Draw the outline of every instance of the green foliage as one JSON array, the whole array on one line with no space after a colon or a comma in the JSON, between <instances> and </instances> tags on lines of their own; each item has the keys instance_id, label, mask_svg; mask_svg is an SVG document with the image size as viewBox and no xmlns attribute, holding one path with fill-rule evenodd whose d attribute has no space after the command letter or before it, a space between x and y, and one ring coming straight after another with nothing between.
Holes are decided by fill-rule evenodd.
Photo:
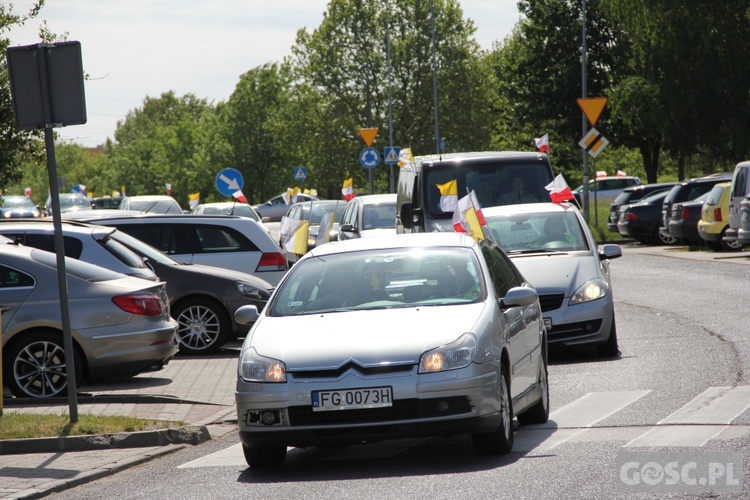
<instances>
[{"instance_id":1,"label":"green foliage","mask_svg":"<svg viewBox=\"0 0 750 500\"><path fill-rule=\"evenodd\" d=\"M123 416L107 416L87 414L80 414L78 420L75 424L71 423L68 414L52 415L7 411L0 413L0 440L81 435L106 434L152 430L166 428L171 425L184 426L184 422L170 422L141 419Z\"/></svg>"}]
</instances>

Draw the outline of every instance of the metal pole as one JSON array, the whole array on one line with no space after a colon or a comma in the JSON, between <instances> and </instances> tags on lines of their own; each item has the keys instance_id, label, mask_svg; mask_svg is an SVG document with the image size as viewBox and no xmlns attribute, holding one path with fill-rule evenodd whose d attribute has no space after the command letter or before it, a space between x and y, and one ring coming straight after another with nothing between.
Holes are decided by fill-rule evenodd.
<instances>
[{"instance_id":1,"label":"metal pole","mask_svg":"<svg viewBox=\"0 0 750 500\"><path fill-rule=\"evenodd\" d=\"M389 33L390 29L389 14L389 2L386 0L386 38L387 60L388 84L388 95L389 133L389 147L393 148L393 120L392 97L392 68L391 61L390 40ZM390 165L390 193L395 193L394 167L392 162Z\"/></svg>"},{"instance_id":2,"label":"metal pole","mask_svg":"<svg viewBox=\"0 0 750 500\"><path fill-rule=\"evenodd\" d=\"M586 98L587 94L587 55L586 32L586 0L582 0L582 90L582 98ZM588 184L589 180L588 159L588 153L584 148L583 155L583 214L586 221L589 222L589 201ZM582 111L582 137L585 137L587 131L587 118Z\"/></svg>"},{"instance_id":3,"label":"metal pole","mask_svg":"<svg viewBox=\"0 0 750 500\"><path fill-rule=\"evenodd\" d=\"M435 30L434 4L434 0L431 0L430 4L432 31L432 46L433 68L434 103L435 125L435 131L436 151L437 155L441 153L440 143L439 122L439 102L438 97L437 74L436 49Z\"/></svg>"}]
</instances>

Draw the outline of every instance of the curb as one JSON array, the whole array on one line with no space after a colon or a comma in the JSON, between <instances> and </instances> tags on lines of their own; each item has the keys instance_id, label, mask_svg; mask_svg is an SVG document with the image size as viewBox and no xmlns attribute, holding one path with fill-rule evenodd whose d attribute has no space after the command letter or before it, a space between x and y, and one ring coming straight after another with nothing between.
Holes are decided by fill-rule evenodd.
<instances>
[{"instance_id":1,"label":"curb","mask_svg":"<svg viewBox=\"0 0 750 500\"><path fill-rule=\"evenodd\" d=\"M43 453L101 450L117 448L159 447L184 444L196 445L210 440L211 436L206 426L190 426L186 427L162 429L158 430L98 435L63 436L57 437L0 440L0 455Z\"/></svg>"}]
</instances>

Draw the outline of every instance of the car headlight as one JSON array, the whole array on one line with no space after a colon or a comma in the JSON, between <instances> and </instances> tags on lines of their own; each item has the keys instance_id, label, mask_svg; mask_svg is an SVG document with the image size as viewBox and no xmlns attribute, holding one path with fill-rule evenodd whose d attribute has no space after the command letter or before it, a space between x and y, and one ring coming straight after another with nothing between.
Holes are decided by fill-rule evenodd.
<instances>
[{"instance_id":1,"label":"car headlight","mask_svg":"<svg viewBox=\"0 0 750 500\"><path fill-rule=\"evenodd\" d=\"M472 361L477 351L477 344L475 336L471 333L466 333L458 339L451 343L425 352L421 355L418 373L432 373L462 368L468 366Z\"/></svg>"},{"instance_id":2,"label":"car headlight","mask_svg":"<svg viewBox=\"0 0 750 500\"><path fill-rule=\"evenodd\" d=\"M608 285L604 280L597 278L598 279L590 280L577 289L571 298L569 302L571 305L584 303L598 299L606 296L608 292Z\"/></svg>"},{"instance_id":3,"label":"car headlight","mask_svg":"<svg viewBox=\"0 0 750 500\"><path fill-rule=\"evenodd\" d=\"M238 281L234 283L235 287L239 292L239 293L245 297L250 298L262 300L267 300L270 296L270 291L256 286L252 284L245 282Z\"/></svg>"},{"instance_id":4,"label":"car headlight","mask_svg":"<svg viewBox=\"0 0 750 500\"><path fill-rule=\"evenodd\" d=\"M241 353L239 365L239 375L243 380L251 382L268 382L279 383L286 382L286 368L284 363L275 359L259 355L253 347L249 347Z\"/></svg>"},{"instance_id":5,"label":"car headlight","mask_svg":"<svg viewBox=\"0 0 750 500\"><path fill-rule=\"evenodd\" d=\"M307 241L308 249L309 250L315 247L317 243L317 238L313 237L309 237Z\"/></svg>"}]
</instances>

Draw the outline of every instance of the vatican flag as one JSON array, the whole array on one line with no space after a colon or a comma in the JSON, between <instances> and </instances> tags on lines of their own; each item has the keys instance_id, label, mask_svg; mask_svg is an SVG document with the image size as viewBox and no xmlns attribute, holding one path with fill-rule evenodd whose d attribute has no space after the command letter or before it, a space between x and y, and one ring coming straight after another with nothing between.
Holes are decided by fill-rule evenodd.
<instances>
[{"instance_id":1,"label":"vatican flag","mask_svg":"<svg viewBox=\"0 0 750 500\"><path fill-rule=\"evenodd\" d=\"M294 219L283 216L280 225L280 238L284 250L299 255L303 255L307 252L307 248L309 221Z\"/></svg>"}]
</instances>

